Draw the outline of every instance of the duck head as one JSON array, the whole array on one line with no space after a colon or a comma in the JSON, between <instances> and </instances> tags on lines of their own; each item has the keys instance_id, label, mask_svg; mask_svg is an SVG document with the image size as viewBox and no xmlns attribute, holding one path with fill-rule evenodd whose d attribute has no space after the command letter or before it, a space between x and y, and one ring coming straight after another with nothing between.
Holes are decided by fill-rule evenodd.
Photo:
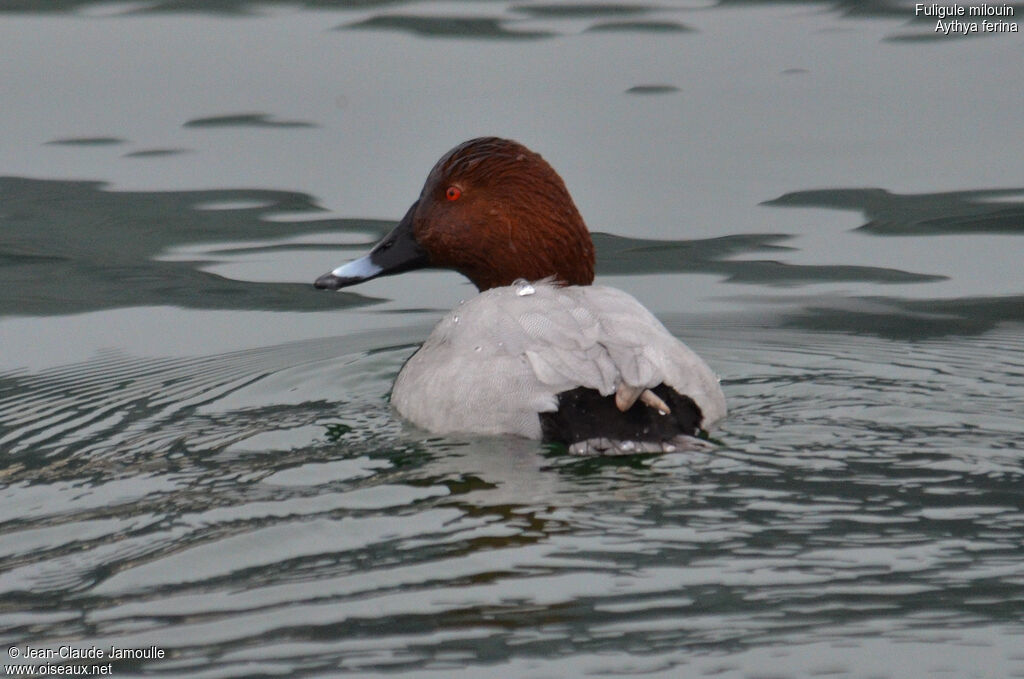
<instances>
[{"instance_id":1,"label":"duck head","mask_svg":"<svg viewBox=\"0 0 1024 679\"><path fill-rule=\"evenodd\" d=\"M366 255L319 277L314 284L316 288L336 290L378 277L420 268L445 268L457 270L471 280L480 291L507 285L520 278L532 281L550 277L565 285L589 285L594 279L594 250L590 235L559 174L540 156L517 142L488 136L464 142L445 154L430 171L420 195L395 228Z\"/></svg>"}]
</instances>

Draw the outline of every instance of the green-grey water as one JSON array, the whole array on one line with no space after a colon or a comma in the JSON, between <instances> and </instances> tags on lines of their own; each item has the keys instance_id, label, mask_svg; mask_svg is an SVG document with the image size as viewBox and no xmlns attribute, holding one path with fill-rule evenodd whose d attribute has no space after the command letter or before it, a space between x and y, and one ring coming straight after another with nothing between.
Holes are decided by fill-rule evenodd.
<instances>
[{"instance_id":1,"label":"green-grey water","mask_svg":"<svg viewBox=\"0 0 1024 679\"><path fill-rule=\"evenodd\" d=\"M212 677L329 676L492 677L1024 677L1024 274L1024 155L1020 137L1024 40L1012 32L944 36L905 3L756 3L125 2L74 1L0 6L0 125L0 647L7 671L110 664L111 676ZM731 409L714 449L653 456L582 458L524 439L433 436L404 424L387 406L393 377L439 316L474 290L454 273L418 271L331 295L311 289L313 277L364 251L403 214L435 159L458 141L484 134L514 137L540 152L561 172L595 237L600 281L633 293L718 371ZM145 650L161 657L61 659L60 648Z\"/></svg>"}]
</instances>

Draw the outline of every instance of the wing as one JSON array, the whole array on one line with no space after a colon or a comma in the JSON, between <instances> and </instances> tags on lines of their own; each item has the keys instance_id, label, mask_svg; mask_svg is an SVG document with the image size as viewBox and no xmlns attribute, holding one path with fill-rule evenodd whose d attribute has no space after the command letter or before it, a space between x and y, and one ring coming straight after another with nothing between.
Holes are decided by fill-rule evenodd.
<instances>
[{"instance_id":1,"label":"wing","mask_svg":"<svg viewBox=\"0 0 1024 679\"><path fill-rule=\"evenodd\" d=\"M725 414L725 402L715 375L697 355L669 333L659 321L636 300L620 290L598 286L557 287L543 282L534 284L526 295L516 287L495 288L479 295L448 314L402 370L392 395L393 404L406 418L433 431L469 431L481 433L515 433L537 439L540 435L537 413L558 410L558 394L584 386L605 395L625 396L629 405L649 389L663 383L694 400L701 409L705 428Z\"/></svg>"},{"instance_id":2,"label":"wing","mask_svg":"<svg viewBox=\"0 0 1024 679\"><path fill-rule=\"evenodd\" d=\"M664 408L664 403L649 390L663 383L680 394L691 397L702 410L704 428L726 415L725 401L717 377L700 357L670 333L643 305L622 290L600 286L555 288L561 312L558 319L551 318L553 304L545 304L539 321L528 314L521 326L535 343L524 352L538 380L554 389L557 393L581 386L596 390L603 395L615 394L621 410L626 410L638 397L653 407Z\"/></svg>"}]
</instances>

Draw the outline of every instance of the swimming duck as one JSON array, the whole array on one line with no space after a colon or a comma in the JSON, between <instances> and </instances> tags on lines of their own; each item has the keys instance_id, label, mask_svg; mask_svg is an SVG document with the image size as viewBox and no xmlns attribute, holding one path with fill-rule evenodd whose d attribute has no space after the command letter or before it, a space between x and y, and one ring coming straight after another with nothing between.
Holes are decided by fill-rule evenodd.
<instances>
[{"instance_id":1,"label":"swimming duck","mask_svg":"<svg viewBox=\"0 0 1024 679\"><path fill-rule=\"evenodd\" d=\"M409 422L436 433L510 434L564 444L576 455L671 451L693 442L726 414L725 400L717 378L704 361L671 334L646 308L625 292L593 284L595 256L591 237L561 177L540 155L512 140L487 137L468 140L446 153L430 171L419 197L394 229L367 254L317 278L316 288L336 290L378 277L426 267L454 269L467 277L481 292L446 315L398 374L391 396L393 407Z\"/></svg>"}]
</instances>

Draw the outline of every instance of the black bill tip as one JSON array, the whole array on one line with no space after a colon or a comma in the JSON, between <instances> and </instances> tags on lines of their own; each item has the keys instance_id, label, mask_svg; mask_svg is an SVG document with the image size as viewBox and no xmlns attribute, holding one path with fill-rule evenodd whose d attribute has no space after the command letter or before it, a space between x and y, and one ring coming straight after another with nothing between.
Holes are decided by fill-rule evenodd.
<instances>
[{"instance_id":1,"label":"black bill tip","mask_svg":"<svg viewBox=\"0 0 1024 679\"><path fill-rule=\"evenodd\" d=\"M317 278L313 284L315 288L326 290L337 290L344 286L345 280L337 276L332 271Z\"/></svg>"}]
</instances>

